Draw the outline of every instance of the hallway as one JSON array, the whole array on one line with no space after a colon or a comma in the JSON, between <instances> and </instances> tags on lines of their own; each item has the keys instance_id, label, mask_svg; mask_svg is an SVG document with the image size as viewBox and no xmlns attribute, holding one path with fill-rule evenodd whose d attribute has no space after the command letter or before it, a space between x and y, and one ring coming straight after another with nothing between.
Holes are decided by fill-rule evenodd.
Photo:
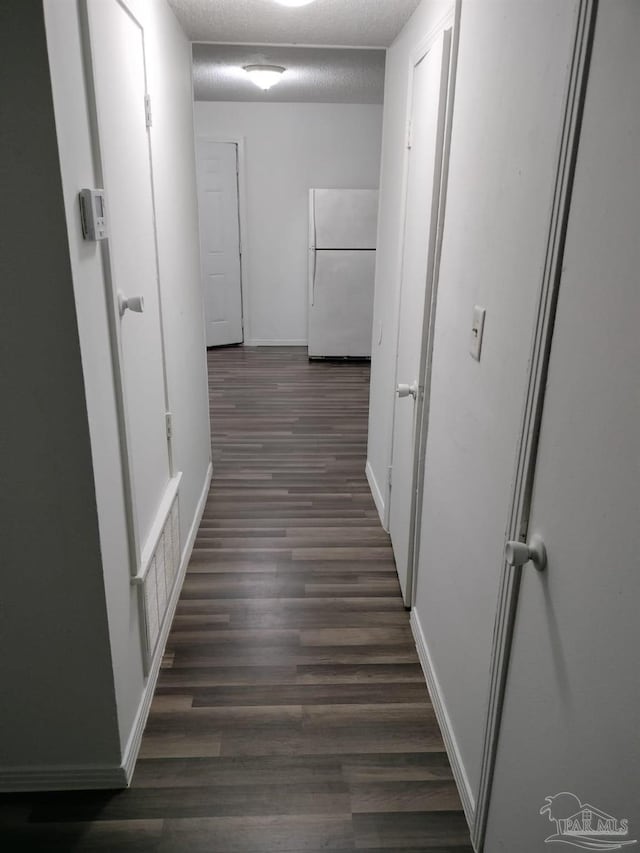
<instances>
[{"instance_id":1,"label":"hallway","mask_svg":"<svg viewBox=\"0 0 640 853\"><path fill-rule=\"evenodd\" d=\"M13 822L10 849L83 850L244 853L336 851L471 851L466 823L426 689L399 589L388 538L381 528L364 475L367 427L368 363L310 363L303 348L230 348L208 352L214 479L169 640L131 789L126 791L12 795L4 805Z\"/></svg>"}]
</instances>

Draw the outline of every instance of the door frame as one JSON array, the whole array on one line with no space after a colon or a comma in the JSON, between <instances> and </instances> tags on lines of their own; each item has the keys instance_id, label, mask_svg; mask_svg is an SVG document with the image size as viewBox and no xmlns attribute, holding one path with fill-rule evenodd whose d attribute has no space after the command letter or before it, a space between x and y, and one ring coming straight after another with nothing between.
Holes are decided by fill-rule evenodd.
<instances>
[{"instance_id":1,"label":"door frame","mask_svg":"<svg viewBox=\"0 0 640 853\"><path fill-rule=\"evenodd\" d=\"M195 125L195 112L194 115L194 140L196 163L198 165L198 142L203 141L216 143L235 144L237 154L237 183L240 272L241 298L241 319L243 331L243 345L251 345L250 302L249 294L250 292L247 256L248 256L246 186L246 150L245 137L240 135L226 134L198 134ZM204 290L203 293L203 314L206 323L206 316L204 312ZM198 217L200 213L198 208Z\"/></svg>"},{"instance_id":2,"label":"door frame","mask_svg":"<svg viewBox=\"0 0 640 853\"><path fill-rule=\"evenodd\" d=\"M563 110L563 115L543 271L538 297L531 345L525 397L515 463L512 490L505 535L505 539L526 542L539 437L544 405L547 377L562 269L566 236L597 11L598 0L577 0L575 29ZM509 665L516 615L522 568L509 566L505 560L502 565L493 635L487 708L484 726L483 748L480 779L472 835L473 848L479 853L483 850Z\"/></svg>"},{"instance_id":3,"label":"door frame","mask_svg":"<svg viewBox=\"0 0 640 853\"><path fill-rule=\"evenodd\" d=\"M450 56L445 109L444 131L439 156L438 200L436 221L431 224L431 233L434 238L427 265L431 281L424 284L431 297L425 304L422 325L422 340L418 380L418 392L415 404L416 432L413 452L412 497L409 525L409 538L407 577L407 600L409 608L413 606L415 599L420 528L417 520L421 511L424 476L423 465L428 423L433 337L448 176L461 8L461 0L454 0L447 12L420 41L410 55L407 71L408 83L405 116L405 142L402 171L402 214L400 226L398 277L400 284L397 291L394 310L396 315L394 381L393 385L392 424L383 526L389 531L392 495L392 473L394 441L395 408L398 404L397 390L397 360L400 337L400 316L407 210L411 128L413 112L414 84L415 69L441 35L450 30Z\"/></svg>"}]
</instances>

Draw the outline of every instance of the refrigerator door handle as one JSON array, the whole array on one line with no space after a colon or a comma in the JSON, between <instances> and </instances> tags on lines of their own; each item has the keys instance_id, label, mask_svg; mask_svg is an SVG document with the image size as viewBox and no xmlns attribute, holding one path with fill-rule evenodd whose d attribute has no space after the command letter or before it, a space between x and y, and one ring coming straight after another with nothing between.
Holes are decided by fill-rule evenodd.
<instances>
[{"instance_id":1,"label":"refrigerator door handle","mask_svg":"<svg viewBox=\"0 0 640 853\"><path fill-rule=\"evenodd\" d=\"M309 260L309 305L314 306L316 269L316 228L315 205L315 189L310 189L309 194L309 230L310 246L309 250L311 254Z\"/></svg>"},{"instance_id":2,"label":"refrigerator door handle","mask_svg":"<svg viewBox=\"0 0 640 853\"><path fill-rule=\"evenodd\" d=\"M309 265L309 305L314 306L316 271L316 250L312 246L309 251L310 252Z\"/></svg>"}]
</instances>

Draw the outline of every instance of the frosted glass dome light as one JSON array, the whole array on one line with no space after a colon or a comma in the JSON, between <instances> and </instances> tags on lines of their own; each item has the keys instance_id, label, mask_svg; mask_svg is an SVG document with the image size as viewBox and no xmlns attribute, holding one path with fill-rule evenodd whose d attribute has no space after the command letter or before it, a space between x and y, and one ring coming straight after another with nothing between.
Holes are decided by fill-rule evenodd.
<instances>
[{"instance_id":1,"label":"frosted glass dome light","mask_svg":"<svg viewBox=\"0 0 640 853\"><path fill-rule=\"evenodd\" d=\"M270 88L281 80L282 76L286 69L284 67L275 65L248 65L243 68L253 83L260 88L265 91Z\"/></svg>"},{"instance_id":2,"label":"frosted glass dome light","mask_svg":"<svg viewBox=\"0 0 640 853\"><path fill-rule=\"evenodd\" d=\"M277 0L275 1L281 5L291 7L299 7L307 5L315 0Z\"/></svg>"}]
</instances>

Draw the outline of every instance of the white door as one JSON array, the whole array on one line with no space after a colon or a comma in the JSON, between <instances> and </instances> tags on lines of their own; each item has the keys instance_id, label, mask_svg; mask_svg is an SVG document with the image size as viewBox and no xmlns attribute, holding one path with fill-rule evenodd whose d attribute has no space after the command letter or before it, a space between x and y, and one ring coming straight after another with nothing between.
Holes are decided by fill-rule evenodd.
<instances>
[{"instance_id":1,"label":"white door","mask_svg":"<svg viewBox=\"0 0 640 853\"><path fill-rule=\"evenodd\" d=\"M87 0L91 55L101 161L107 208L109 235L108 246L116 335L119 341L131 493L138 561L146 543L170 477L169 447L167 439L164 358L159 300L149 142L145 113L146 78L143 27L131 12L117 0ZM145 302L142 314L127 309L121 317L117 302L118 291L126 297L141 296Z\"/></svg>"},{"instance_id":2,"label":"white door","mask_svg":"<svg viewBox=\"0 0 640 853\"><path fill-rule=\"evenodd\" d=\"M512 850L528 853L557 849L613 849L640 838L640 678L637 653L640 648L640 453L640 337L639 226L640 218L640 114L638 110L640 17L634 0L599 5L553 336L528 530L530 535L539 534L547 547L548 567L539 573L530 562L523 569L498 747L485 851ZM611 816L610 832L598 833L608 822L599 812Z\"/></svg>"},{"instance_id":3,"label":"white door","mask_svg":"<svg viewBox=\"0 0 640 853\"><path fill-rule=\"evenodd\" d=\"M238 188L238 172L237 145L233 143L217 142L201 138L197 143L198 196L200 225L201 267L205 309L206 346L216 346L243 342Z\"/></svg>"},{"instance_id":4,"label":"white door","mask_svg":"<svg viewBox=\"0 0 640 853\"><path fill-rule=\"evenodd\" d=\"M411 544L414 524L414 510L417 410L420 402L417 390L423 347L425 308L428 312L431 299L432 277L439 198L450 56L451 31L447 30L440 34L414 68L403 253L396 373L396 383L415 387L412 394L396 398L394 410L392 468L389 527L402 594L407 605L411 603Z\"/></svg>"}]
</instances>

